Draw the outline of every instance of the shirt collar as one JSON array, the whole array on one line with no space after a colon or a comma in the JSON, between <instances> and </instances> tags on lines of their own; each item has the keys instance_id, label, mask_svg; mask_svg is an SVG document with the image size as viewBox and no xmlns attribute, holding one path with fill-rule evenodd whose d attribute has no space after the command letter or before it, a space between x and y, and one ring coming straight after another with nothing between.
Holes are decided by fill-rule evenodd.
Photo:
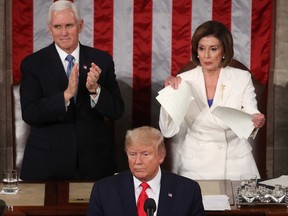
<instances>
[{"instance_id":1,"label":"shirt collar","mask_svg":"<svg viewBox=\"0 0 288 216\"><path fill-rule=\"evenodd\" d=\"M55 43L55 46L58 53L61 59L61 61L64 65L65 63L65 59L68 54L69 53L67 53L63 50ZM74 63L79 63L79 56L80 46L78 41L78 44L76 48L71 54L75 59Z\"/></svg>"},{"instance_id":2,"label":"shirt collar","mask_svg":"<svg viewBox=\"0 0 288 216\"><path fill-rule=\"evenodd\" d=\"M155 177L154 178L147 182L152 190L156 193L159 189L160 191L160 187L161 175L162 175L160 167L159 166L158 171ZM134 184L134 188L135 190L139 187L142 182L134 176L133 175Z\"/></svg>"}]
</instances>

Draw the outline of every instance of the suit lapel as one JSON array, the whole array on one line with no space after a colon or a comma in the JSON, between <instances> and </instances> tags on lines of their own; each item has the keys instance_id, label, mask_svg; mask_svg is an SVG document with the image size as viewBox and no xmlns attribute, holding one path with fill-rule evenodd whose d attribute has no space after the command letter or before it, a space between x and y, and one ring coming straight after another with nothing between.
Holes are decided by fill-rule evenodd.
<instances>
[{"instance_id":1,"label":"suit lapel","mask_svg":"<svg viewBox=\"0 0 288 216\"><path fill-rule=\"evenodd\" d=\"M137 209L136 205L135 196L134 186L133 177L130 171L127 171L127 173L124 173L126 174L122 176L121 181L121 187L119 188L119 192L121 197L121 201L123 202L125 213L126 216L133 216L137 215Z\"/></svg>"},{"instance_id":2,"label":"suit lapel","mask_svg":"<svg viewBox=\"0 0 288 216\"><path fill-rule=\"evenodd\" d=\"M89 62L89 66L88 64L88 60L86 57L86 50L84 46L80 44L79 59L79 76L78 91L78 95L77 99L81 100L81 98L84 93L85 92L81 92L86 90L86 86L87 74L88 73L91 66Z\"/></svg>"},{"instance_id":3,"label":"suit lapel","mask_svg":"<svg viewBox=\"0 0 288 216\"><path fill-rule=\"evenodd\" d=\"M159 201L157 209L157 215L171 215L171 213L174 207L173 205L174 203L174 196L176 195L175 191L175 187L173 187L174 183L173 179L169 178L169 177L166 172L162 170L161 185L159 197Z\"/></svg>"},{"instance_id":4,"label":"suit lapel","mask_svg":"<svg viewBox=\"0 0 288 216\"><path fill-rule=\"evenodd\" d=\"M197 98L198 104L201 100L201 108L203 104L203 106L207 106L207 98L205 84L203 73L200 67L197 67L196 73L193 73L192 83L193 81L192 88L193 86L195 87L193 93L194 93L194 97Z\"/></svg>"},{"instance_id":5,"label":"suit lapel","mask_svg":"<svg viewBox=\"0 0 288 216\"><path fill-rule=\"evenodd\" d=\"M231 91L233 88L231 76L229 72L229 69L225 68L222 68L220 74L216 89L216 90L212 107L211 106L211 110L218 106L224 106L231 93Z\"/></svg>"},{"instance_id":6,"label":"suit lapel","mask_svg":"<svg viewBox=\"0 0 288 216\"><path fill-rule=\"evenodd\" d=\"M61 61L61 59L57 51L54 43L53 43L47 48L49 57L47 64L46 63L45 67L51 68L49 72L55 80L60 78L59 82L61 89L65 90L67 88L68 82L68 81L65 70ZM58 84L57 82L53 82L54 84Z\"/></svg>"}]
</instances>

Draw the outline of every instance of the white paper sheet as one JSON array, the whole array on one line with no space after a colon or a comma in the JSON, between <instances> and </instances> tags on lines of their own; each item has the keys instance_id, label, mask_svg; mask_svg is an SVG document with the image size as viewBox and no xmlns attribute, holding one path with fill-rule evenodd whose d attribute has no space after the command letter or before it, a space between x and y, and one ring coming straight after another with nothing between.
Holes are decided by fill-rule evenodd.
<instances>
[{"instance_id":1,"label":"white paper sheet","mask_svg":"<svg viewBox=\"0 0 288 216\"><path fill-rule=\"evenodd\" d=\"M255 128L254 129L253 122L251 121L252 117L253 116L249 114L239 110L233 108L217 106L211 113L220 119L228 125L231 129L239 138L243 138L248 139L249 137L252 133Z\"/></svg>"},{"instance_id":2,"label":"white paper sheet","mask_svg":"<svg viewBox=\"0 0 288 216\"><path fill-rule=\"evenodd\" d=\"M229 197L226 195L203 195L202 198L204 208L206 211L209 210L220 211L227 210L231 210L231 208L229 202Z\"/></svg>"},{"instance_id":3,"label":"white paper sheet","mask_svg":"<svg viewBox=\"0 0 288 216\"><path fill-rule=\"evenodd\" d=\"M288 175L283 175L277 178L267 180L259 182L259 183L264 184L269 186L273 186L273 187L277 184L278 184L284 187L288 187Z\"/></svg>"},{"instance_id":4,"label":"white paper sheet","mask_svg":"<svg viewBox=\"0 0 288 216\"><path fill-rule=\"evenodd\" d=\"M168 113L176 124L179 126L184 119L186 113L189 107L190 102L194 99L191 89L188 83L182 80L181 84L179 85L178 89L174 89L169 85L157 93L159 94L156 98L161 105Z\"/></svg>"}]
</instances>

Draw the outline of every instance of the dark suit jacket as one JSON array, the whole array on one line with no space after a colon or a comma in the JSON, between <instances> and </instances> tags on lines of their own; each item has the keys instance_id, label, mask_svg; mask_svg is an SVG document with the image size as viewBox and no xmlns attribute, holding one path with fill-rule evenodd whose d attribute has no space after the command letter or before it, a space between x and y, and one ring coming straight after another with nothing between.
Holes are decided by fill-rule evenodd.
<instances>
[{"instance_id":1,"label":"dark suit jacket","mask_svg":"<svg viewBox=\"0 0 288 216\"><path fill-rule=\"evenodd\" d=\"M75 175L83 179L98 179L111 174L115 173L115 165L113 151L113 137L107 124L107 119L116 119L120 118L124 110L124 105L114 71L114 63L111 56L106 52L86 46L80 45L79 66L79 82L76 105L72 98L67 112L66 111L63 92L68 87L68 80L62 63L54 44L53 42L51 45L38 51L30 55L23 60L21 64L22 79L20 87L20 95L22 114L23 120L31 126L24 155L21 176L22 180L46 180L69 179L75 178ZM100 78L98 82L101 86L101 91L97 105L91 109L90 100L90 96L86 87L86 77L92 62L98 65L102 70Z\"/></svg>"},{"instance_id":2,"label":"dark suit jacket","mask_svg":"<svg viewBox=\"0 0 288 216\"><path fill-rule=\"evenodd\" d=\"M88 210L88 216L137 216L137 210L134 189L133 177L130 171L126 171L117 175L108 177L100 180L95 183L92 190ZM161 185L159 197L159 202L157 207L157 216L200 216L204 215L204 210L202 202L201 190L197 182L187 178L171 173L162 170Z\"/></svg>"}]
</instances>

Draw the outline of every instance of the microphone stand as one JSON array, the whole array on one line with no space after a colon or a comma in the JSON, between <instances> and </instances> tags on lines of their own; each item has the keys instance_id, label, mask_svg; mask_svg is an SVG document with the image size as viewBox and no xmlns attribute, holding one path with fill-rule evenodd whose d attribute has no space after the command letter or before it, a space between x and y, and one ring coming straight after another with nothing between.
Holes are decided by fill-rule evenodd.
<instances>
[{"instance_id":1,"label":"microphone stand","mask_svg":"<svg viewBox=\"0 0 288 216\"><path fill-rule=\"evenodd\" d=\"M147 212L146 210L147 216L154 216L154 213L153 208L147 208Z\"/></svg>"}]
</instances>

